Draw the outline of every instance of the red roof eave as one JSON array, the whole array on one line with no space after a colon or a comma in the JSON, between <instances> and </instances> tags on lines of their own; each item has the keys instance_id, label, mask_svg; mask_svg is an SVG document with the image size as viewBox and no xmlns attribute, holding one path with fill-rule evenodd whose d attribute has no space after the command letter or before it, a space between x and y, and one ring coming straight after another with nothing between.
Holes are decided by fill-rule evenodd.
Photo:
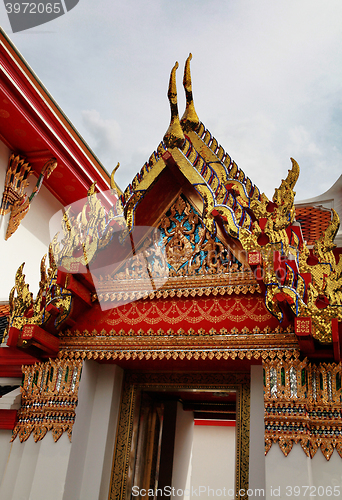
<instances>
[{"instance_id":1,"label":"red roof eave","mask_svg":"<svg viewBox=\"0 0 342 500\"><path fill-rule=\"evenodd\" d=\"M109 175L94 154L80 136L9 40L0 28L0 69L1 73L0 88L1 99L0 107L9 106L9 120L3 120L2 128L0 120L0 133L4 141L14 152L23 154L30 162L37 176L44 164L41 157L45 155L40 152L35 154L32 147L33 139L38 140L42 152L57 158L59 167L64 173L64 178L72 179L74 189L69 191L65 189L65 182L57 182L57 176L52 175L44 183L60 202L66 205L86 196L88 188L96 180L99 192L108 190L110 179ZM18 122L18 116L20 116L20 126L23 130L22 137L18 137L15 128ZM12 115L16 116L11 124Z\"/></svg>"}]
</instances>

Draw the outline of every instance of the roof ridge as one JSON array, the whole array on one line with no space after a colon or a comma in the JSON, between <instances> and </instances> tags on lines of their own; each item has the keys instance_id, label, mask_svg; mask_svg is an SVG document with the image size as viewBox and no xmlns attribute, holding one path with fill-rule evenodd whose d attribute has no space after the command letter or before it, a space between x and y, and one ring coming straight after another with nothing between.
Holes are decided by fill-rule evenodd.
<instances>
[{"instance_id":1,"label":"roof ridge","mask_svg":"<svg viewBox=\"0 0 342 500\"><path fill-rule=\"evenodd\" d=\"M250 178L246 176L244 172L224 149L221 144L219 144L217 140L211 133L207 127L201 121L197 128L193 130L202 141L213 153L224 167L227 175L227 182L234 180L239 182L244 186L246 194L250 199L252 197L260 200L260 189L254 184L253 184Z\"/></svg>"}]
</instances>

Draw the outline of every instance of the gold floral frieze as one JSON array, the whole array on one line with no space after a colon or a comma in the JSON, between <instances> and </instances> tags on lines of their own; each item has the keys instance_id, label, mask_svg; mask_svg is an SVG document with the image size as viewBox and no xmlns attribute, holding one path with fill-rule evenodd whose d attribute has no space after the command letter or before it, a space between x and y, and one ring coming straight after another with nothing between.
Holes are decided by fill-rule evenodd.
<instances>
[{"instance_id":1,"label":"gold floral frieze","mask_svg":"<svg viewBox=\"0 0 342 500\"><path fill-rule=\"evenodd\" d=\"M286 457L290 452L294 443L300 443L307 456L312 458L319 448L327 460L329 460L335 448L342 458L342 413L341 409L342 393L341 382L342 364L327 363L311 364L306 359L302 361L298 359L286 360L263 360L264 372L265 428L265 453L267 454L273 443L277 442Z\"/></svg>"},{"instance_id":2,"label":"gold floral frieze","mask_svg":"<svg viewBox=\"0 0 342 500\"><path fill-rule=\"evenodd\" d=\"M104 360L134 360L138 361L145 360L162 360L166 361L173 360L215 360L229 360L244 360L280 360L297 359L299 356L299 351L295 349L285 348L277 351L245 349L228 349L216 350L212 349L190 350L165 350L161 349L157 350L124 350L103 350L99 345L97 349L90 349L88 350L82 349L80 345L78 350L65 348L58 353L62 359L73 359L77 360L92 359L101 361Z\"/></svg>"},{"instance_id":3,"label":"gold floral frieze","mask_svg":"<svg viewBox=\"0 0 342 500\"><path fill-rule=\"evenodd\" d=\"M51 430L55 443L66 431L70 440L75 417L75 411L78 399L78 390L81 373L82 362L78 360L61 359L46 362L23 367L22 401L18 416L18 422L13 432L12 441L18 436L21 442L26 441L31 434L36 442L44 438L47 432Z\"/></svg>"}]
</instances>

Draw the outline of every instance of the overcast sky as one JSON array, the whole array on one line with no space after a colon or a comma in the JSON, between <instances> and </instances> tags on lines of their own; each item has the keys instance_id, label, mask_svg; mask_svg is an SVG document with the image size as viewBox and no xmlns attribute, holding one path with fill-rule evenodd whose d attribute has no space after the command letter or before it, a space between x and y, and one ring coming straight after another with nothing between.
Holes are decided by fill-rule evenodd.
<instances>
[{"instance_id":1,"label":"overcast sky","mask_svg":"<svg viewBox=\"0 0 342 500\"><path fill-rule=\"evenodd\" d=\"M3 28L62 109L110 173L119 160L121 166L115 178L123 190L161 141L169 123L170 112L166 95L170 71L176 60L181 64L177 74L179 111L183 113L185 100L182 84L183 66L189 51L193 54L192 75L195 106L200 119L260 190L271 196L291 167L290 156L294 157L300 165L301 173L296 190L298 200L318 195L325 191L335 182L342 172L342 0L336 0L134 0L99 0L81 0L69 13L42 26L18 33L12 33L3 2L0 6L0 20Z\"/></svg>"}]
</instances>

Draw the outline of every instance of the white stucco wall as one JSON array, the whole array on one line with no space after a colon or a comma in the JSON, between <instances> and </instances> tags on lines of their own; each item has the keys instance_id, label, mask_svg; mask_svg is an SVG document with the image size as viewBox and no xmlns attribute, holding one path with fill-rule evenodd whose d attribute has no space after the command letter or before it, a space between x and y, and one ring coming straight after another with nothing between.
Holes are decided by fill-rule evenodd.
<instances>
[{"instance_id":1,"label":"white stucco wall","mask_svg":"<svg viewBox=\"0 0 342 500\"><path fill-rule=\"evenodd\" d=\"M342 498L342 460L335 450L328 462L319 449L312 459L308 458L302 449L300 444L295 444L286 458L277 444L273 444L266 457L266 499L269 500L277 498L285 500L289 498Z\"/></svg>"},{"instance_id":2,"label":"white stucco wall","mask_svg":"<svg viewBox=\"0 0 342 500\"><path fill-rule=\"evenodd\" d=\"M194 425L194 416L193 412L183 410L181 403L177 404L177 414L172 480L173 493L171 498L182 500L191 500L199 496L204 500L222 495L230 500L235 494L235 466L236 448L235 439L236 427L209 425Z\"/></svg>"},{"instance_id":3,"label":"white stucco wall","mask_svg":"<svg viewBox=\"0 0 342 500\"><path fill-rule=\"evenodd\" d=\"M121 369L114 365L101 365L92 361L85 360L79 390L79 399L71 444L65 432L55 444L50 431L40 442L35 443L32 434L24 444L17 439L10 444L11 431L0 431L0 500L108 500L112 463L120 403L123 373Z\"/></svg>"},{"instance_id":4,"label":"white stucco wall","mask_svg":"<svg viewBox=\"0 0 342 500\"><path fill-rule=\"evenodd\" d=\"M190 498L195 499L200 492L202 500L208 500L213 497L224 496L229 500L234 499L235 493L235 464L236 460L235 441L235 427L194 425L191 482L191 486L194 490L198 490L196 495L192 489Z\"/></svg>"},{"instance_id":5,"label":"white stucco wall","mask_svg":"<svg viewBox=\"0 0 342 500\"><path fill-rule=\"evenodd\" d=\"M48 247L50 241L49 228L49 221L55 212L61 209L61 205L51 193L43 185L39 193L33 200L29 211L17 230L6 242L5 237L9 218L9 214L2 217L0 228L0 274L1 278L0 283L0 302L7 302L10 289L14 286L15 274L20 265L25 261L24 273L26 277L26 282L30 284L30 289L35 296L37 292L40 278L40 262L43 255L47 253ZM2 199L5 178L9 157L11 153L7 147L0 140L0 195ZM35 176L31 175L27 191L30 195L37 180Z\"/></svg>"},{"instance_id":6,"label":"white stucco wall","mask_svg":"<svg viewBox=\"0 0 342 500\"><path fill-rule=\"evenodd\" d=\"M176 430L175 435L174 455L172 477L172 487L176 489L174 491L180 490L184 491L190 488L191 482L191 460L193 443L194 423L194 413L191 411L184 411L182 404L178 401L177 406ZM174 493L171 498L176 498L179 500L190 500L187 495L180 496Z\"/></svg>"}]
</instances>

